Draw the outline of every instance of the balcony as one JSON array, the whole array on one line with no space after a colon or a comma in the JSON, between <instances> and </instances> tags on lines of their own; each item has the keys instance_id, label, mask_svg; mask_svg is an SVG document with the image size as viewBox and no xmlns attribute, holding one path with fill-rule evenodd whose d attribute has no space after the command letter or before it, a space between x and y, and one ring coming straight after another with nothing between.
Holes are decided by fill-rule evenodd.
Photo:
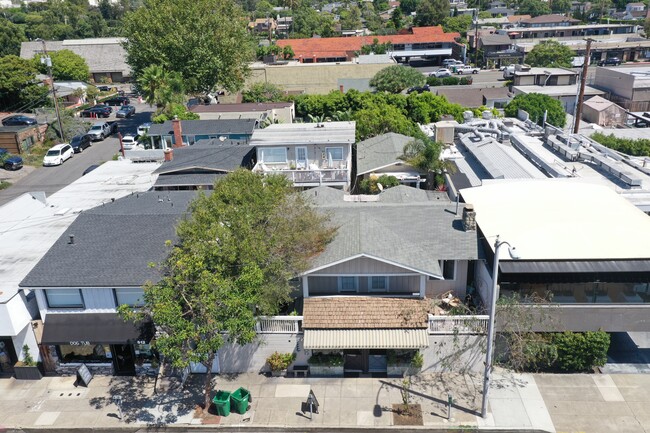
<instances>
[{"instance_id":1,"label":"balcony","mask_svg":"<svg viewBox=\"0 0 650 433\"><path fill-rule=\"evenodd\" d=\"M261 316L257 318L256 332L261 334L270 333L275 333L294 334L300 332L300 323L304 317L301 316Z\"/></svg>"},{"instance_id":2,"label":"balcony","mask_svg":"<svg viewBox=\"0 0 650 433\"><path fill-rule=\"evenodd\" d=\"M488 321L489 317L486 315L470 315L448 316L439 316L429 315L429 326L428 330L429 334L486 334L487 332Z\"/></svg>"},{"instance_id":3,"label":"balcony","mask_svg":"<svg viewBox=\"0 0 650 433\"><path fill-rule=\"evenodd\" d=\"M333 168L325 167L319 167L314 164L310 164L308 168L291 168L297 166L294 164L269 164L259 163L254 167L253 171L261 172L265 174L279 174L285 176L296 185L305 186L315 186L331 184L344 185L348 183L348 170L345 166L345 162L338 164L334 164Z\"/></svg>"}]
</instances>

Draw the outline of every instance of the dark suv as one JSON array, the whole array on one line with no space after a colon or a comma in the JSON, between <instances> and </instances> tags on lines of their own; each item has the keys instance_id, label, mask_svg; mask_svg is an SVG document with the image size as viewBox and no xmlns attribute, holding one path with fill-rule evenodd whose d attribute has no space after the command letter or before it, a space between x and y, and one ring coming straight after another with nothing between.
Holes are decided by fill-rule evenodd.
<instances>
[{"instance_id":1,"label":"dark suv","mask_svg":"<svg viewBox=\"0 0 650 433\"><path fill-rule=\"evenodd\" d=\"M602 59L599 63L598 61L598 66L617 66L621 64L622 63L619 57L611 57L606 59L603 61Z\"/></svg>"},{"instance_id":2,"label":"dark suv","mask_svg":"<svg viewBox=\"0 0 650 433\"><path fill-rule=\"evenodd\" d=\"M114 106L129 105L130 101L128 97L120 96L106 100L102 102L107 105Z\"/></svg>"},{"instance_id":3,"label":"dark suv","mask_svg":"<svg viewBox=\"0 0 650 433\"><path fill-rule=\"evenodd\" d=\"M108 118L112 112L111 107L104 105L96 105L96 106L83 110L80 114L81 117L101 117Z\"/></svg>"},{"instance_id":4,"label":"dark suv","mask_svg":"<svg viewBox=\"0 0 650 433\"><path fill-rule=\"evenodd\" d=\"M86 134L82 135L78 135L72 138L70 145L73 149L75 153L81 153L86 148L90 147L92 144L92 142L89 135Z\"/></svg>"}]
</instances>

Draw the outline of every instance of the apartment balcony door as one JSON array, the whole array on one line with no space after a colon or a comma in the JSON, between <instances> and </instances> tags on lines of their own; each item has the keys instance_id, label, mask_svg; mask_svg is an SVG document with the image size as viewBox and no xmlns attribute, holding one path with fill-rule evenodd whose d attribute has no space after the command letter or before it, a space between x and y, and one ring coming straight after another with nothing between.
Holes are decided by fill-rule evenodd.
<instances>
[{"instance_id":1,"label":"apartment balcony door","mask_svg":"<svg viewBox=\"0 0 650 433\"><path fill-rule=\"evenodd\" d=\"M307 149L306 147L296 147L295 150L296 167L305 169L308 168L308 164Z\"/></svg>"}]
</instances>

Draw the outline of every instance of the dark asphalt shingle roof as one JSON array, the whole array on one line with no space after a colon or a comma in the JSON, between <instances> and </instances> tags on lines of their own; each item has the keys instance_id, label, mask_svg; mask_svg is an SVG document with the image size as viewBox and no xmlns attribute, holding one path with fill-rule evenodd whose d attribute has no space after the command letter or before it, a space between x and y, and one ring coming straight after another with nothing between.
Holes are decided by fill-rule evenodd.
<instances>
[{"instance_id":1,"label":"dark asphalt shingle roof","mask_svg":"<svg viewBox=\"0 0 650 433\"><path fill-rule=\"evenodd\" d=\"M131 195L92 209L81 214L49 250L21 283L21 287L118 287L141 286L147 281L159 280L158 270L150 267L149 263L159 263L165 259L169 251L164 242L176 239L175 226L186 212L190 201L196 197L196 191L153 191ZM74 234L74 244L69 243L69 236Z\"/></svg>"},{"instance_id":2,"label":"dark asphalt shingle roof","mask_svg":"<svg viewBox=\"0 0 650 433\"><path fill-rule=\"evenodd\" d=\"M398 162L400 157L403 153L404 146L414 138L395 133L386 133L357 143L357 174L361 175Z\"/></svg>"},{"instance_id":3,"label":"dark asphalt shingle roof","mask_svg":"<svg viewBox=\"0 0 650 433\"><path fill-rule=\"evenodd\" d=\"M162 175L158 177L154 186L154 187L175 186L210 186L214 184L215 180L225 176L225 174L211 173L188 173L186 174L178 174Z\"/></svg>"},{"instance_id":4,"label":"dark asphalt shingle roof","mask_svg":"<svg viewBox=\"0 0 650 433\"><path fill-rule=\"evenodd\" d=\"M251 165L251 158L255 151L255 148L251 146L228 146L200 145L196 145L177 148L173 148L173 160L164 162L154 173L165 175L173 173L187 172L192 170L201 169L201 171L228 172L236 170L238 168Z\"/></svg>"},{"instance_id":5,"label":"dark asphalt shingle roof","mask_svg":"<svg viewBox=\"0 0 650 433\"><path fill-rule=\"evenodd\" d=\"M256 119L222 119L220 120L182 120L181 125L182 135L207 135L238 134L251 135L256 126ZM161 124L153 124L148 131L148 136L169 135L173 135L172 121L167 121Z\"/></svg>"}]
</instances>

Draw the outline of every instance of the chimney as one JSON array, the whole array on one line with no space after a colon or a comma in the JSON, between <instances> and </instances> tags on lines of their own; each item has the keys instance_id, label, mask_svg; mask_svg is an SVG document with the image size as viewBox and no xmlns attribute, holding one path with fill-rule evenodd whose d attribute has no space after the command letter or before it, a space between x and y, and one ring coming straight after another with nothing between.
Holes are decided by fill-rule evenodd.
<instances>
[{"instance_id":1,"label":"chimney","mask_svg":"<svg viewBox=\"0 0 650 433\"><path fill-rule=\"evenodd\" d=\"M183 147L182 134L181 122L176 115L172 121L172 122L174 138L174 142L175 142L173 147Z\"/></svg>"},{"instance_id":2,"label":"chimney","mask_svg":"<svg viewBox=\"0 0 650 433\"><path fill-rule=\"evenodd\" d=\"M466 204L463 209L462 219L463 227L465 231L476 231L476 219L475 221L476 214L474 210L473 205L469 204Z\"/></svg>"},{"instance_id":3,"label":"chimney","mask_svg":"<svg viewBox=\"0 0 650 433\"><path fill-rule=\"evenodd\" d=\"M173 149L172 149L169 148L164 150L164 161L172 161L173 159Z\"/></svg>"}]
</instances>

